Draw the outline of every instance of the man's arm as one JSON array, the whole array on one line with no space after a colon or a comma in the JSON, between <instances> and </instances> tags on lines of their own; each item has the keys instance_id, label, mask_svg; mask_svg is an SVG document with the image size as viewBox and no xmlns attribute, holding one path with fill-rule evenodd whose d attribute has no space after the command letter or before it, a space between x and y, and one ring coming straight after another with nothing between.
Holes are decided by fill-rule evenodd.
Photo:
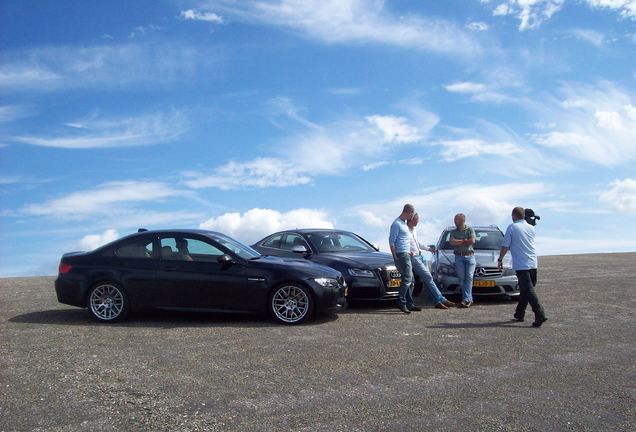
<instances>
[{"instance_id":1,"label":"man's arm","mask_svg":"<svg viewBox=\"0 0 636 432\"><path fill-rule=\"evenodd\" d=\"M509 248L503 246L500 248L500 252L498 260L498 269L501 270L503 269L503 265L502 262L504 257L507 253L509 250Z\"/></svg>"}]
</instances>

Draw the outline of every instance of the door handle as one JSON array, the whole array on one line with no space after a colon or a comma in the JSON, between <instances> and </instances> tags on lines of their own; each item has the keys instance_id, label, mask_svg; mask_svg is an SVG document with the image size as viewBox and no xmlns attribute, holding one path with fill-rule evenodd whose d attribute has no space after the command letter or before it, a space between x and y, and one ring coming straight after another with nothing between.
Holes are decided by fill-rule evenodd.
<instances>
[{"instance_id":1,"label":"door handle","mask_svg":"<svg viewBox=\"0 0 636 432\"><path fill-rule=\"evenodd\" d=\"M178 270L176 269L178 268L171 266L164 266L166 267L162 267L162 270L170 272Z\"/></svg>"}]
</instances>

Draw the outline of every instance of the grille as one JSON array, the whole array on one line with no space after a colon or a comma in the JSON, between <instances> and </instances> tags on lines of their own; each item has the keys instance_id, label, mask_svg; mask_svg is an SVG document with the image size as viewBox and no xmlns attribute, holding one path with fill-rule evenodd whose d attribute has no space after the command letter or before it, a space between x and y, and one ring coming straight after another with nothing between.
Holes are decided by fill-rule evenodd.
<instances>
[{"instance_id":1,"label":"grille","mask_svg":"<svg viewBox=\"0 0 636 432\"><path fill-rule=\"evenodd\" d=\"M476 267L474 274L475 279L476 278L485 278L487 279L494 278L502 276L502 271L501 271L496 267Z\"/></svg>"},{"instance_id":2,"label":"grille","mask_svg":"<svg viewBox=\"0 0 636 432\"><path fill-rule=\"evenodd\" d=\"M401 276L400 272L393 267L393 268L386 269L388 268L379 268L376 270L380 275L383 282L386 288L391 290L395 290L398 288L389 288L388 285L388 280L396 278L400 278Z\"/></svg>"}]
</instances>

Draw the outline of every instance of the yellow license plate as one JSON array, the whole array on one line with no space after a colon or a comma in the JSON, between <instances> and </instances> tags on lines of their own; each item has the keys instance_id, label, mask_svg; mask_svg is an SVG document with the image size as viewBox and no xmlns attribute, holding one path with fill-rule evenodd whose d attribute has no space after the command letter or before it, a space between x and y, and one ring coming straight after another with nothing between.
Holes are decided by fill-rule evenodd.
<instances>
[{"instance_id":1,"label":"yellow license plate","mask_svg":"<svg viewBox=\"0 0 636 432\"><path fill-rule=\"evenodd\" d=\"M476 287L493 287L496 285L494 280L474 280L473 282L473 286Z\"/></svg>"},{"instance_id":2,"label":"yellow license plate","mask_svg":"<svg viewBox=\"0 0 636 432\"><path fill-rule=\"evenodd\" d=\"M401 280L402 279L390 279L389 282L389 287L392 288L396 288L400 286Z\"/></svg>"}]
</instances>

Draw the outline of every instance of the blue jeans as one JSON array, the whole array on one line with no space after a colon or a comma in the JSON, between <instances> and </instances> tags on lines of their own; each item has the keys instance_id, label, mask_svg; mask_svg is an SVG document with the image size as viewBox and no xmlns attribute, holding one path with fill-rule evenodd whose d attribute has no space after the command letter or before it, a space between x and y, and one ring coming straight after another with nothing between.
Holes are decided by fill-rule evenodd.
<instances>
[{"instance_id":1,"label":"blue jeans","mask_svg":"<svg viewBox=\"0 0 636 432\"><path fill-rule=\"evenodd\" d=\"M410 307L414 305L412 294L413 286L412 288L413 276L410 253L406 252L404 253L396 253L397 258L395 262L397 268L401 275L401 280L398 297L398 306L403 306Z\"/></svg>"},{"instance_id":2,"label":"blue jeans","mask_svg":"<svg viewBox=\"0 0 636 432\"><path fill-rule=\"evenodd\" d=\"M472 302L473 300L472 295L473 277L476 265L476 261L474 256L467 256L455 255L455 268L460 285L462 297L462 300Z\"/></svg>"},{"instance_id":3,"label":"blue jeans","mask_svg":"<svg viewBox=\"0 0 636 432\"><path fill-rule=\"evenodd\" d=\"M414 275L419 276L427 290L429 297L434 304L443 303L447 301L447 300L441 293L436 285L430 272L427 264L422 255L417 256L412 256L411 261Z\"/></svg>"}]
</instances>

